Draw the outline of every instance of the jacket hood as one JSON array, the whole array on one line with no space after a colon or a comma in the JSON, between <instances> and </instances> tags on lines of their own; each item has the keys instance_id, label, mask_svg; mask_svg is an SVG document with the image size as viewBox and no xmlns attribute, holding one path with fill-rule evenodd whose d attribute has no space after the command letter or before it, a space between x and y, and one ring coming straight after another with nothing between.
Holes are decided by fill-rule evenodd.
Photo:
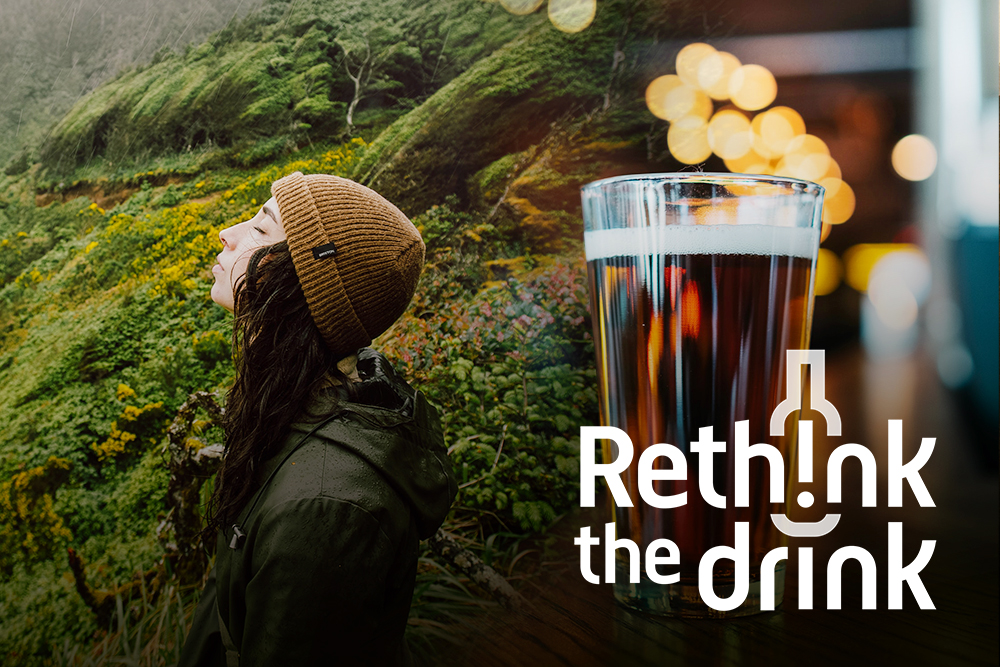
<instances>
[{"instance_id":1,"label":"jacket hood","mask_svg":"<svg viewBox=\"0 0 1000 667\"><path fill-rule=\"evenodd\" d=\"M365 347L359 354L357 368L361 381L353 385L353 396L340 388L333 419L318 429L316 433L362 459L379 472L411 508L421 540L430 537L442 523L457 493L457 486L448 457L437 412L420 393L408 385L395 371L383 355ZM316 424L300 421L291 426L294 431L311 431Z\"/></svg>"}]
</instances>

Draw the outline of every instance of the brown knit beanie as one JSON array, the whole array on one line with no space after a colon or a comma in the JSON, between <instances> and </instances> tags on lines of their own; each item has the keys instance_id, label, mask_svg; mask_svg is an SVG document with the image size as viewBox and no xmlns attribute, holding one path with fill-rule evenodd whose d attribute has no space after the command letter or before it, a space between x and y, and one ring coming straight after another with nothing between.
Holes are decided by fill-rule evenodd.
<instances>
[{"instance_id":1,"label":"brown knit beanie","mask_svg":"<svg viewBox=\"0 0 1000 667\"><path fill-rule=\"evenodd\" d=\"M418 230L400 210L374 191L350 180L330 175L305 175L295 172L274 182L270 190L276 199L295 268L313 319L327 344L337 359L352 354L389 328L405 311L413 295L424 261L424 245Z\"/></svg>"}]
</instances>

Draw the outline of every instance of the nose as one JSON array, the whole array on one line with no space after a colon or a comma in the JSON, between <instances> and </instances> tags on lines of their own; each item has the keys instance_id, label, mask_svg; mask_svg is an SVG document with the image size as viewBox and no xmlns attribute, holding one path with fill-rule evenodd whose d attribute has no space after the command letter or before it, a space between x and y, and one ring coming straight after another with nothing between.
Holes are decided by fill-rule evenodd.
<instances>
[{"instance_id":1,"label":"nose","mask_svg":"<svg viewBox=\"0 0 1000 667\"><path fill-rule=\"evenodd\" d=\"M233 227L226 228L220 231L219 236L220 241L224 249L232 247L231 238L232 231L235 226Z\"/></svg>"},{"instance_id":2,"label":"nose","mask_svg":"<svg viewBox=\"0 0 1000 667\"><path fill-rule=\"evenodd\" d=\"M251 228L252 221L248 220L231 225L231 226L220 231L219 238L224 250L227 249L232 250L245 240Z\"/></svg>"}]
</instances>

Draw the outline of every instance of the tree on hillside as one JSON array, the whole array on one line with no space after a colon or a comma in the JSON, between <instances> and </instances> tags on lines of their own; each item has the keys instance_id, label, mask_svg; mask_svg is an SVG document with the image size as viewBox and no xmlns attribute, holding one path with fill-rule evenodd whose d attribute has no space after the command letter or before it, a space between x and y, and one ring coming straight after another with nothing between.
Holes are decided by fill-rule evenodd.
<instances>
[{"instance_id":1,"label":"tree on hillside","mask_svg":"<svg viewBox=\"0 0 1000 667\"><path fill-rule=\"evenodd\" d=\"M420 104L460 73L525 30L525 20L481 0L252 0L261 7L197 45L175 54L169 47L159 47L149 65L132 67L80 100L76 94L66 98L63 108L73 107L58 123L41 122L30 107L0 105L0 137L7 127L22 139L30 122L28 148L43 166L39 176L45 188L63 181L84 165L133 173L149 170L152 163L171 153L185 153L182 161L221 160L244 166L262 162L294 145L364 132L373 134ZM0 169L23 174L31 164L17 157L16 146L0 143ZM0 85L10 74L1 56L12 49L0 39ZM90 70L78 65L79 89ZM51 98L45 85L39 104ZM36 79L26 75L22 88ZM0 37L9 32L0 21ZM527 20L536 25L544 16ZM29 52L21 60L30 65ZM41 132L52 124L42 141Z\"/></svg>"},{"instance_id":2,"label":"tree on hillside","mask_svg":"<svg viewBox=\"0 0 1000 667\"><path fill-rule=\"evenodd\" d=\"M355 112L360 101L375 92L388 92L401 85L386 74L387 65L394 60L406 60L417 61L420 57L419 51L406 43L402 26L388 17L373 15L355 23L345 25L336 38L336 42L343 51L342 63L353 85L353 96L347 108L346 119L346 129L348 136L353 132Z\"/></svg>"}]
</instances>

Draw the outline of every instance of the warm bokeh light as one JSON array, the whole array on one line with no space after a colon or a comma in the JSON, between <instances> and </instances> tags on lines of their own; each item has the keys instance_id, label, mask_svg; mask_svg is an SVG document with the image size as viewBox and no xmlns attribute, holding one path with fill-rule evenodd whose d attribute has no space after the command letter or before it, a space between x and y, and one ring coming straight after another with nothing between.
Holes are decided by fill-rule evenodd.
<instances>
[{"instance_id":1,"label":"warm bokeh light","mask_svg":"<svg viewBox=\"0 0 1000 667\"><path fill-rule=\"evenodd\" d=\"M792 177L817 182L826 174L829 169L831 159L828 148L824 142L817 137L809 134L805 134L794 137L788 144L787 151L774 170L777 175Z\"/></svg>"},{"instance_id":2,"label":"warm bokeh light","mask_svg":"<svg viewBox=\"0 0 1000 667\"><path fill-rule=\"evenodd\" d=\"M851 187L845 182L838 178L824 178L819 181L819 185L825 187L824 203L822 215L822 221L833 225L840 224L848 220L853 214L855 207L855 196Z\"/></svg>"},{"instance_id":3,"label":"warm bokeh light","mask_svg":"<svg viewBox=\"0 0 1000 667\"><path fill-rule=\"evenodd\" d=\"M918 134L911 134L899 140L893 149L891 159L894 170L904 179L912 181L922 181L929 177L935 170L937 161L937 152L932 142L927 138Z\"/></svg>"},{"instance_id":4,"label":"warm bokeh light","mask_svg":"<svg viewBox=\"0 0 1000 667\"><path fill-rule=\"evenodd\" d=\"M820 248L818 252L815 283L815 295L820 296L832 293L840 285L843 274L843 266L841 260L834 252L824 248Z\"/></svg>"},{"instance_id":5,"label":"warm bokeh light","mask_svg":"<svg viewBox=\"0 0 1000 667\"><path fill-rule=\"evenodd\" d=\"M745 110L759 110L772 103L777 93L777 85L774 76L763 66L751 64L739 67L731 75L729 81L729 97L735 105Z\"/></svg>"},{"instance_id":6,"label":"warm bokeh light","mask_svg":"<svg viewBox=\"0 0 1000 667\"><path fill-rule=\"evenodd\" d=\"M763 122L765 118L765 113L759 113L752 118L751 125L751 144L754 151L763 158L769 161L776 161L782 157L782 153L777 152L770 148L763 140Z\"/></svg>"},{"instance_id":7,"label":"warm bokeh light","mask_svg":"<svg viewBox=\"0 0 1000 667\"><path fill-rule=\"evenodd\" d=\"M829 156L829 149L826 144L822 140L815 136L810 134L803 134L793 138L788 144L785 152L786 155L795 153L808 154L820 153Z\"/></svg>"},{"instance_id":8,"label":"warm bokeh light","mask_svg":"<svg viewBox=\"0 0 1000 667\"><path fill-rule=\"evenodd\" d=\"M845 280L851 287L860 292L867 292L870 276L876 264L885 256L891 253L911 253L919 257L924 257L923 252L916 246L912 244L902 244L886 243L884 244L860 244L853 246L846 251L843 256L845 267Z\"/></svg>"},{"instance_id":9,"label":"warm bokeh light","mask_svg":"<svg viewBox=\"0 0 1000 667\"><path fill-rule=\"evenodd\" d=\"M724 160L726 166L732 173L756 174L769 175L773 174L773 169L768 160L751 149L744 155L735 159L728 159Z\"/></svg>"},{"instance_id":10,"label":"warm bokeh light","mask_svg":"<svg viewBox=\"0 0 1000 667\"><path fill-rule=\"evenodd\" d=\"M820 180L829 168L830 156L820 153L796 154L786 155L775 168L775 175L784 176L816 182Z\"/></svg>"},{"instance_id":11,"label":"warm bokeh light","mask_svg":"<svg viewBox=\"0 0 1000 667\"><path fill-rule=\"evenodd\" d=\"M717 51L703 58L699 65L697 75L697 85L709 95L712 99L722 101L729 99L729 81L733 72L741 66L740 60L730 53Z\"/></svg>"},{"instance_id":12,"label":"warm bokeh light","mask_svg":"<svg viewBox=\"0 0 1000 667\"><path fill-rule=\"evenodd\" d=\"M676 57L676 68L677 74L684 83L696 88L700 87L698 74L700 66L705 59L717 53L713 46L703 43L692 43L682 48Z\"/></svg>"},{"instance_id":13,"label":"warm bokeh light","mask_svg":"<svg viewBox=\"0 0 1000 667\"><path fill-rule=\"evenodd\" d=\"M516 15L525 15L535 12L541 5L544 0L500 0L500 4L510 13Z\"/></svg>"},{"instance_id":14,"label":"warm bokeh light","mask_svg":"<svg viewBox=\"0 0 1000 667\"><path fill-rule=\"evenodd\" d=\"M703 92L684 83L673 89L667 94L665 102L665 111L670 121L674 121L685 116L696 116L707 122L712 113L713 106L710 98Z\"/></svg>"},{"instance_id":15,"label":"warm bokeh light","mask_svg":"<svg viewBox=\"0 0 1000 667\"><path fill-rule=\"evenodd\" d=\"M654 79L646 88L646 103L651 113L664 120L675 121L685 116L697 116L707 121L712 113L712 103L710 98L703 92L693 87L683 83L677 75L665 75Z\"/></svg>"},{"instance_id":16,"label":"warm bokeh light","mask_svg":"<svg viewBox=\"0 0 1000 667\"><path fill-rule=\"evenodd\" d=\"M733 110L720 110L709 120L707 137L710 148L715 154L724 159L735 160L749 153L751 141L750 128L750 121L740 112Z\"/></svg>"},{"instance_id":17,"label":"warm bokeh light","mask_svg":"<svg viewBox=\"0 0 1000 667\"><path fill-rule=\"evenodd\" d=\"M580 32L588 27L594 19L596 12L596 0L548 0L548 13L551 23L559 30L568 33Z\"/></svg>"},{"instance_id":18,"label":"warm bokeh light","mask_svg":"<svg viewBox=\"0 0 1000 667\"><path fill-rule=\"evenodd\" d=\"M679 161L686 164L694 164L702 162L710 156L711 152L707 136L708 126L704 119L697 116L685 116L671 124L667 134L668 147L673 156Z\"/></svg>"},{"instance_id":19,"label":"warm bokeh light","mask_svg":"<svg viewBox=\"0 0 1000 667\"><path fill-rule=\"evenodd\" d=\"M668 132L668 148L674 158L685 164L699 164L715 153L732 173L783 176L821 183L827 189L822 217L821 242L826 240L834 226L852 217L856 203L853 189L843 181L841 169L822 140L806 132L806 122L796 110L787 106L778 106L762 111L776 99L777 84L772 72L757 64L743 64L732 54L717 50L709 44L698 42L685 45L676 56L676 74L659 76L648 85L645 92L646 104L652 114L671 123ZM716 112L714 102L731 101ZM505 0L511 2L529 2L525 0ZM743 112L761 111L755 115Z\"/></svg>"},{"instance_id":20,"label":"warm bokeh light","mask_svg":"<svg viewBox=\"0 0 1000 667\"><path fill-rule=\"evenodd\" d=\"M656 78L647 86L645 96L648 109L658 118L665 120L669 120L666 104L668 94L674 89L684 84L677 75L664 75Z\"/></svg>"},{"instance_id":21,"label":"warm bokeh light","mask_svg":"<svg viewBox=\"0 0 1000 667\"><path fill-rule=\"evenodd\" d=\"M827 171L822 178L833 178L842 179L842 173L839 164L831 157L828 167Z\"/></svg>"},{"instance_id":22,"label":"warm bokeh light","mask_svg":"<svg viewBox=\"0 0 1000 667\"><path fill-rule=\"evenodd\" d=\"M779 106L768 110L760 114L759 133L762 142L772 153L783 154L789 151L789 146L793 139L805 133L806 129L805 124L800 114L787 106Z\"/></svg>"}]
</instances>

